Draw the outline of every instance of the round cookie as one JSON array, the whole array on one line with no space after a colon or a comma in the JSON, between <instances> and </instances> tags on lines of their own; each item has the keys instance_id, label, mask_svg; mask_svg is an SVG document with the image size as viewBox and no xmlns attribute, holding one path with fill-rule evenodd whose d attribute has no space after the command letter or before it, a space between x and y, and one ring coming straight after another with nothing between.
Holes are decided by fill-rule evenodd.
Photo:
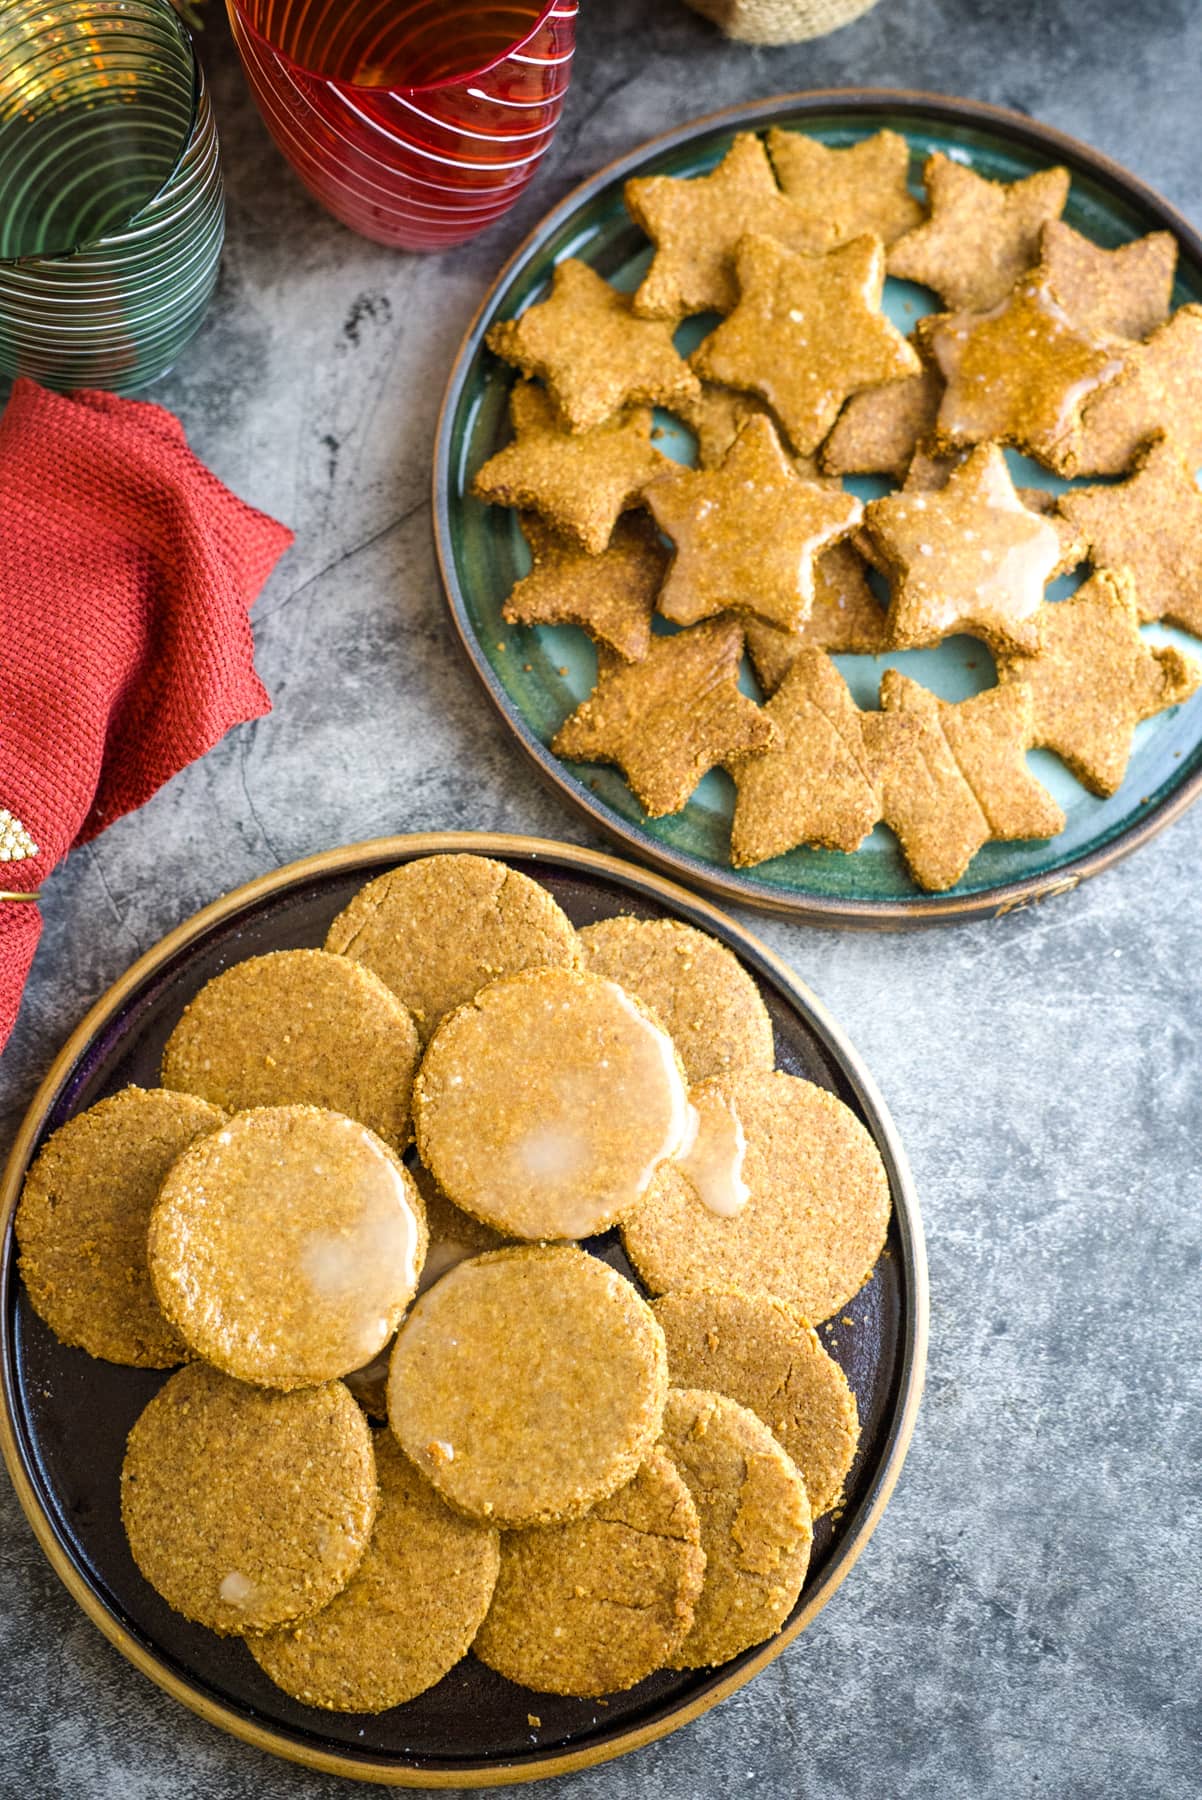
<instances>
[{"instance_id":1,"label":"round cookie","mask_svg":"<svg viewBox=\"0 0 1202 1800\"><path fill-rule=\"evenodd\" d=\"M497 1590L472 1650L486 1665L515 1682L545 1692L589 1698L622 1691L668 1663L691 1627L705 1567L697 1512L686 1485L664 1452L654 1449L629 1483L577 1521L503 1534Z\"/></svg>"},{"instance_id":2,"label":"round cookie","mask_svg":"<svg viewBox=\"0 0 1202 1800\"><path fill-rule=\"evenodd\" d=\"M528 1239L579 1238L602 1231L640 1202L663 1159L679 1150L685 1138L689 1114L684 1077L671 1040L634 999L612 981L566 969L539 969L501 978L444 1019L428 1048L414 1087L415 1129L421 1158L452 1202L508 1235Z\"/></svg>"},{"instance_id":3,"label":"round cookie","mask_svg":"<svg viewBox=\"0 0 1202 1800\"><path fill-rule=\"evenodd\" d=\"M529 877L493 859L467 854L429 856L394 869L368 883L331 924L324 948L362 962L379 975L412 1013L423 1042L429 1039L442 1017L494 979L529 967L577 966L580 949L573 926L547 890Z\"/></svg>"},{"instance_id":4,"label":"round cookie","mask_svg":"<svg viewBox=\"0 0 1202 1800\"><path fill-rule=\"evenodd\" d=\"M364 1125L335 1113L304 1105L241 1112L177 1160L164 1182L149 1222L148 1255L151 1276L161 1307L197 1354L238 1379L284 1389L324 1382L361 1367L388 1342L413 1294L426 1248L424 1210L415 1185L394 1153Z\"/></svg>"},{"instance_id":5,"label":"round cookie","mask_svg":"<svg viewBox=\"0 0 1202 1800\"><path fill-rule=\"evenodd\" d=\"M669 1658L671 1667L683 1669L716 1665L777 1634L800 1594L808 1565L812 1538L811 1513L804 1482L796 1467L766 1426L749 1410L717 1393L672 1389L665 1410L662 1446L688 1487L698 1512L706 1572L690 1632Z\"/></svg>"},{"instance_id":6,"label":"round cookie","mask_svg":"<svg viewBox=\"0 0 1202 1800\"><path fill-rule=\"evenodd\" d=\"M233 965L205 985L187 1006L164 1048L161 1076L164 1086L200 1096L232 1112L267 1106L309 1103L362 1121L396 1149L407 1141L410 1125L410 1095L420 1047L415 1022L387 985L359 963L315 949L291 949L250 958Z\"/></svg>"},{"instance_id":7,"label":"round cookie","mask_svg":"<svg viewBox=\"0 0 1202 1800\"><path fill-rule=\"evenodd\" d=\"M389 1420L402 1448L452 1505L468 1515L510 1528L577 1516L627 1482L658 1437L668 1385L663 1335L636 1289L608 1265L570 1245L501 1249L458 1265L414 1305L397 1338L389 1379Z\"/></svg>"},{"instance_id":8,"label":"round cookie","mask_svg":"<svg viewBox=\"0 0 1202 1800\"><path fill-rule=\"evenodd\" d=\"M146 1580L178 1613L225 1635L265 1630L321 1609L346 1585L367 1547L376 1510L376 1474L370 1427L341 1382L284 1395L251 1388L199 1362L171 1376L140 1415L129 1435L121 1478L121 1512L133 1558Z\"/></svg>"},{"instance_id":9,"label":"round cookie","mask_svg":"<svg viewBox=\"0 0 1202 1800\"><path fill-rule=\"evenodd\" d=\"M755 983L731 951L713 937L671 918L648 920L619 915L584 928L579 932L586 971L616 981L647 1007L673 1039L691 1085L736 1068L773 1069L775 1058L772 1024Z\"/></svg>"},{"instance_id":10,"label":"round cookie","mask_svg":"<svg viewBox=\"0 0 1202 1800\"><path fill-rule=\"evenodd\" d=\"M147 1261L147 1228L155 1198L172 1163L199 1137L214 1131L224 1122L225 1114L193 1096L131 1086L101 1101L61 1126L45 1143L26 1176L15 1220L22 1276L32 1305L62 1342L114 1363L153 1368L170 1367L189 1358L188 1345L162 1312L152 1287Z\"/></svg>"},{"instance_id":11,"label":"round cookie","mask_svg":"<svg viewBox=\"0 0 1202 1800\"><path fill-rule=\"evenodd\" d=\"M792 1307L768 1295L679 1289L652 1303L668 1347L669 1377L674 1387L705 1390L724 1394L755 1414L779 1441L803 1477L813 1518L821 1516L838 1502L858 1445L860 1428L855 1398L839 1365L830 1357L811 1326Z\"/></svg>"},{"instance_id":12,"label":"round cookie","mask_svg":"<svg viewBox=\"0 0 1202 1800\"><path fill-rule=\"evenodd\" d=\"M770 1293L797 1305L807 1318L819 1322L847 1304L869 1278L884 1245L890 1210L889 1182L873 1139L852 1112L827 1090L786 1073L743 1071L701 1086L715 1088L741 1122L747 1143L742 1175L750 1191L746 1203L734 1217L718 1216L704 1206L685 1177L674 1168L662 1168L644 1202L621 1224L628 1257L653 1293L707 1285Z\"/></svg>"},{"instance_id":13,"label":"round cookie","mask_svg":"<svg viewBox=\"0 0 1202 1800\"><path fill-rule=\"evenodd\" d=\"M367 1552L345 1588L322 1610L299 1623L247 1639L249 1650L271 1681L302 1703L335 1711L378 1712L402 1704L434 1685L465 1655L487 1611L499 1568L499 1534L493 1527L466 1520L451 1510L411 1465L387 1431L374 1437L380 1503Z\"/></svg>"}]
</instances>

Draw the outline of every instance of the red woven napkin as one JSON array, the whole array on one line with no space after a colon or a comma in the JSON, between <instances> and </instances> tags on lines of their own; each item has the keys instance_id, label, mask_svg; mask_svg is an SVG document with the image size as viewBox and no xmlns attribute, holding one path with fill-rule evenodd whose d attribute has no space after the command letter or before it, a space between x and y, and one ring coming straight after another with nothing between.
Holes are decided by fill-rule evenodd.
<instances>
[{"instance_id":1,"label":"red woven napkin","mask_svg":"<svg viewBox=\"0 0 1202 1800\"><path fill-rule=\"evenodd\" d=\"M178 419L158 406L85 389L65 397L18 379L0 422L0 805L23 823L38 852L24 861L0 861L0 890L37 890L66 852L149 798L169 777L210 748L231 726L269 712L271 703L254 669L248 609L293 535L288 529L237 499L192 455ZM31 902L0 902L0 1049L10 1034L41 927L40 910Z\"/></svg>"}]
</instances>

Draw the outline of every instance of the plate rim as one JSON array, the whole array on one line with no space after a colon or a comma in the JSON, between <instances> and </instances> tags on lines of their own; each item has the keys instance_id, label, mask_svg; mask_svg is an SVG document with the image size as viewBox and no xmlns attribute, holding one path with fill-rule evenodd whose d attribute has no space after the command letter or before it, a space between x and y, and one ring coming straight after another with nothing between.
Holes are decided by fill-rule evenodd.
<instances>
[{"instance_id":1,"label":"plate rim","mask_svg":"<svg viewBox=\"0 0 1202 1800\"><path fill-rule=\"evenodd\" d=\"M929 1330L929 1281L923 1229L914 1181L897 1128L862 1057L808 985L752 933L698 895L645 869L603 852L556 840L501 833L432 832L385 836L306 856L231 890L184 920L152 945L94 1002L53 1059L18 1127L0 1181L0 1449L19 1502L49 1563L80 1608L124 1657L172 1698L237 1739L307 1768L381 1785L418 1789L487 1788L547 1779L612 1760L687 1725L749 1681L803 1631L840 1586L878 1524L899 1477L913 1433L924 1382ZM209 930L261 901L288 889L374 862L456 852L540 860L596 876L655 899L713 934L781 988L831 1054L866 1112L890 1178L909 1303L899 1359L898 1394L877 1472L861 1504L861 1514L835 1552L819 1586L789 1626L731 1674L666 1716L632 1728L604 1744L562 1751L535 1764L504 1762L452 1771L382 1763L302 1745L191 1684L145 1647L104 1606L64 1548L28 1474L17 1433L15 1398L7 1375L13 1352L8 1322L7 1292L17 1273L12 1221L35 1141L80 1059L136 988Z\"/></svg>"},{"instance_id":2,"label":"plate rim","mask_svg":"<svg viewBox=\"0 0 1202 1800\"><path fill-rule=\"evenodd\" d=\"M713 111L647 139L580 182L538 220L491 280L455 352L437 418L432 471L433 536L443 591L461 647L498 714L543 781L612 841L655 868L727 900L823 927L888 930L995 919L1066 893L1128 856L1182 815L1202 795L1202 763L1170 794L1149 809L1137 811L1105 842L1044 871L962 895L916 893L903 899L867 900L766 888L739 873L670 847L625 819L587 789L537 737L496 676L473 631L456 571L450 520L452 428L470 367L490 322L498 294L567 219L610 183L641 168L651 157L722 128L761 127L778 115L853 110L867 114L912 111L950 123L977 124L1075 165L1152 214L1157 229L1168 229L1202 269L1202 233L1158 190L1111 157L1061 129L999 104L916 89L869 87L835 87L781 93Z\"/></svg>"}]
</instances>

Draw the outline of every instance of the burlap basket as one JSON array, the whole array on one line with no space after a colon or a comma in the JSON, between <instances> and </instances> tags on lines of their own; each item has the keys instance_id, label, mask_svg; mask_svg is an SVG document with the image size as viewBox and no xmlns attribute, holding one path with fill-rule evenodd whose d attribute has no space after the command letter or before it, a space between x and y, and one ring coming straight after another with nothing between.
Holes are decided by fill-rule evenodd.
<instances>
[{"instance_id":1,"label":"burlap basket","mask_svg":"<svg viewBox=\"0 0 1202 1800\"><path fill-rule=\"evenodd\" d=\"M871 9L877 0L686 0L693 9L714 22L731 38L753 44L769 45L796 42L821 36L851 22Z\"/></svg>"}]
</instances>

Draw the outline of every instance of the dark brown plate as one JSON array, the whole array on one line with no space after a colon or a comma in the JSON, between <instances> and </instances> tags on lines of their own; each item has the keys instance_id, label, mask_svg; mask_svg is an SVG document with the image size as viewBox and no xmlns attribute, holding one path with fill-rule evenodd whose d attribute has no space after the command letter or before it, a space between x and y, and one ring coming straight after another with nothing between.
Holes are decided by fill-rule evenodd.
<instances>
[{"instance_id":1,"label":"dark brown plate","mask_svg":"<svg viewBox=\"0 0 1202 1800\"><path fill-rule=\"evenodd\" d=\"M617 1756L688 1721L745 1682L803 1628L831 1595L867 1540L895 1484L913 1426L922 1383L927 1329L927 1267L912 1182L896 1132L863 1064L816 999L770 952L711 906L656 876L585 849L525 838L448 834L382 839L303 860L233 892L187 921L139 960L88 1014L57 1057L19 1131L0 1186L0 1441L17 1494L52 1565L84 1610L125 1656L169 1693L212 1722L257 1746L316 1768L372 1781L412 1787L487 1786L548 1776ZM838 1093L871 1130L887 1168L895 1206L887 1248L871 1281L847 1310L855 1325L822 1332L856 1392L864 1431L841 1517L819 1521L806 1589L781 1636L712 1672L656 1675L605 1704L531 1694L468 1658L424 1696L379 1716L329 1714L306 1708L273 1687L238 1640L219 1638L175 1615L144 1582L130 1558L119 1518L118 1477L127 1431L166 1375L110 1365L62 1346L32 1311L17 1275L12 1220L25 1171L46 1135L78 1111L130 1082L155 1086L163 1044L187 1001L219 970L247 956L286 947L321 945L328 923L365 881L399 862L450 849L506 859L544 884L578 925L619 912L684 919L728 943L755 979L774 1022L779 1066ZM589 1246L630 1276L613 1232Z\"/></svg>"}]
</instances>

